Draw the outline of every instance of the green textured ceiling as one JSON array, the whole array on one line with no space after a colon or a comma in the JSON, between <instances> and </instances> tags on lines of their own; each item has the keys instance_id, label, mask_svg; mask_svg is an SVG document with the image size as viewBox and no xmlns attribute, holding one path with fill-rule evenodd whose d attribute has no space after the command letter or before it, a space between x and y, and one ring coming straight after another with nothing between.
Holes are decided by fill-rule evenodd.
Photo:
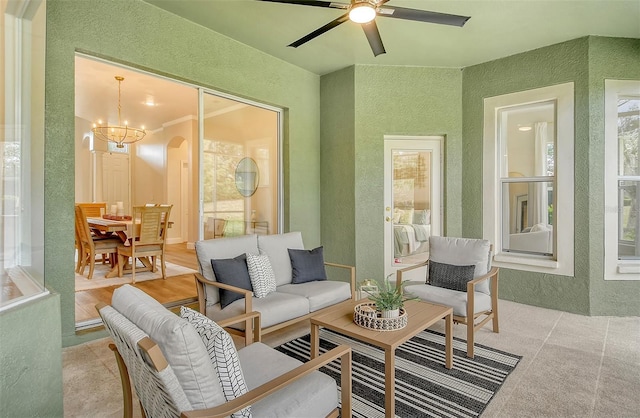
<instances>
[{"instance_id":1,"label":"green textured ceiling","mask_svg":"<svg viewBox=\"0 0 640 418\"><path fill-rule=\"evenodd\" d=\"M470 16L470 20L463 28L379 17L377 22L387 53L376 57L372 54L364 34L357 24L347 22L296 49L286 45L342 15L342 10L249 0L144 0L149 3L276 57L321 75L355 64L373 64L461 68L572 39L588 35L634 38L640 38L640 0L471 0L430 1L426 0L390 0L388 5Z\"/></svg>"}]
</instances>

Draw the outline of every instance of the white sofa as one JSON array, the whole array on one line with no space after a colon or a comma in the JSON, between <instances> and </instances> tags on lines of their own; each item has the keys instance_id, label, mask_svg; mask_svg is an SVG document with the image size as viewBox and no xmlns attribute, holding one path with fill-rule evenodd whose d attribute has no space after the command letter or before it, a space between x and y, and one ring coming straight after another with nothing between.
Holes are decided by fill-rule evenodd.
<instances>
[{"instance_id":1,"label":"white sofa","mask_svg":"<svg viewBox=\"0 0 640 418\"><path fill-rule=\"evenodd\" d=\"M299 231L281 234L267 235L251 235L198 241L195 246L200 272L196 277L200 312L215 321L219 321L254 311L261 312L261 333L268 333L308 318L312 315L341 302L355 300L355 267L325 262L325 266L346 269L350 277L350 282L330 280L315 281L292 285L292 269L288 249L304 249L302 235ZM219 283L216 279L211 263L212 259L230 259L246 253L268 255L276 280L276 291L261 298L254 297L251 291ZM223 308L220 303L219 289L233 290L245 295L244 299L237 300ZM249 323L233 327L241 334ZM327 274L329 278L332 271L328 269Z\"/></svg>"},{"instance_id":2,"label":"white sofa","mask_svg":"<svg viewBox=\"0 0 640 418\"><path fill-rule=\"evenodd\" d=\"M553 230L551 225L537 224L525 232L514 234L510 234L509 239L509 249L513 251L518 251L538 253L553 254Z\"/></svg>"}]
</instances>

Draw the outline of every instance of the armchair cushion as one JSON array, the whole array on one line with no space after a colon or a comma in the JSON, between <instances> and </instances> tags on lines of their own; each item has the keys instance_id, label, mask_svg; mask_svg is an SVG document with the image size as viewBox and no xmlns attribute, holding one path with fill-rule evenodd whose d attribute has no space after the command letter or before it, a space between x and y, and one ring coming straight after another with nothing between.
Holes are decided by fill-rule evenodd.
<instances>
[{"instance_id":1,"label":"armchair cushion","mask_svg":"<svg viewBox=\"0 0 640 418\"><path fill-rule=\"evenodd\" d=\"M247 254L246 262L252 287L256 298L262 298L275 291L276 291L276 281L272 266L267 255L259 255Z\"/></svg>"},{"instance_id":2,"label":"armchair cushion","mask_svg":"<svg viewBox=\"0 0 640 418\"><path fill-rule=\"evenodd\" d=\"M323 251L323 247L321 246L311 250L288 249L292 271L292 284L298 284L321 280L327 280L327 277L324 265Z\"/></svg>"},{"instance_id":3,"label":"armchair cushion","mask_svg":"<svg viewBox=\"0 0 640 418\"><path fill-rule=\"evenodd\" d=\"M253 416L283 418L295 417L316 418L323 418L329 415L338 403L338 390L334 379L323 373L315 371L299 380L294 384L288 386L257 402L253 403L251 407ZM251 390L301 365L301 362L261 343L254 343L238 351L238 355L245 370L247 370L246 377L247 387ZM265 367L266 363L270 367Z\"/></svg>"},{"instance_id":4,"label":"armchair cushion","mask_svg":"<svg viewBox=\"0 0 640 418\"><path fill-rule=\"evenodd\" d=\"M201 314L189 308L182 306L180 312L181 317L189 322L196 330L200 336L206 348L212 363L216 369L219 380L223 390L224 395L227 401L232 400L248 392L234 343L230 335L213 321ZM242 418L251 417L251 408L250 406L232 414L232 418Z\"/></svg>"},{"instance_id":5,"label":"armchair cushion","mask_svg":"<svg viewBox=\"0 0 640 418\"><path fill-rule=\"evenodd\" d=\"M473 277L477 278L488 273L490 266L490 252L491 246L488 240L458 238L435 236L430 236L429 241L430 261L454 265L474 265L475 269ZM491 294L488 280L478 284L475 290L487 294Z\"/></svg>"},{"instance_id":6,"label":"armchair cushion","mask_svg":"<svg viewBox=\"0 0 640 418\"><path fill-rule=\"evenodd\" d=\"M428 284L449 289L466 292L467 290L467 283L474 278L475 265L460 266L443 263L439 263L434 261L429 261L429 267Z\"/></svg>"},{"instance_id":7,"label":"armchair cushion","mask_svg":"<svg viewBox=\"0 0 640 418\"><path fill-rule=\"evenodd\" d=\"M219 382L211 378L216 372L199 335L189 323L167 309L154 299L141 290L130 285L124 285L114 291L112 299L112 307L147 334L151 339L157 343L176 376L192 408L199 409L214 407L225 402L225 398Z\"/></svg>"},{"instance_id":8,"label":"armchair cushion","mask_svg":"<svg viewBox=\"0 0 640 418\"><path fill-rule=\"evenodd\" d=\"M304 246L301 232L289 232L289 233L269 235L262 235L258 236L258 246L261 254L269 255L269 259L275 274L277 286L292 283L292 271L291 262L288 254L287 249L304 249Z\"/></svg>"},{"instance_id":9,"label":"armchair cushion","mask_svg":"<svg viewBox=\"0 0 640 418\"><path fill-rule=\"evenodd\" d=\"M454 315L463 317L467 317L467 301L468 296L467 292L463 292L434 286L425 284L416 284L410 283L404 286L406 292L418 297L424 301L436 304L452 307ZM474 294L474 313L477 313L491 310L491 296L477 290Z\"/></svg>"},{"instance_id":10,"label":"armchair cushion","mask_svg":"<svg viewBox=\"0 0 640 418\"><path fill-rule=\"evenodd\" d=\"M226 259L211 259L211 265L218 282L249 290L253 290L251 281L248 270L246 258L246 254L242 254L234 258ZM219 289L220 301L222 308L239 299L243 299L245 295L224 289Z\"/></svg>"}]
</instances>

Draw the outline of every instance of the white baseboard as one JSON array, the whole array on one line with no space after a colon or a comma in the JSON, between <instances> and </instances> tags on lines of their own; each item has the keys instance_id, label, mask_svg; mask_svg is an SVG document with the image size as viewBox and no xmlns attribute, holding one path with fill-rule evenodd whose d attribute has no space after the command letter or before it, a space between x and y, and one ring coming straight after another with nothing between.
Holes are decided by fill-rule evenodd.
<instances>
[{"instance_id":1,"label":"white baseboard","mask_svg":"<svg viewBox=\"0 0 640 418\"><path fill-rule=\"evenodd\" d=\"M180 237L176 237L178 238L167 238L166 243L169 244L177 244L182 243L184 242L182 238Z\"/></svg>"}]
</instances>

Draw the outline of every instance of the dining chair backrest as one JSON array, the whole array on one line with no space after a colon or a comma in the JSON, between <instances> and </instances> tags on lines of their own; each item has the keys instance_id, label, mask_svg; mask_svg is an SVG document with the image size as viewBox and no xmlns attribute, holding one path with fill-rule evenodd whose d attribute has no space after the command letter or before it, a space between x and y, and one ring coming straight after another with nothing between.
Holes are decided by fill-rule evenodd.
<instances>
[{"instance_id":1,"label":"dining chair backrest","mask_svg":"<svg viewBox=\"0 0 640 418\"><path fill-rule=\"evenodd\" d=\"M160 245L164 244L166 237L166 231L172 205L161 205L159 206L135 206L133 209L133 220L140 221L139 230L136 234L135 240L131 244L137 246L148 245Z\"/></svg>"},{"instance_id":2,"label":"dining chair backrest","mask_svg":"<svg viewBox=\"0 0 640 418\"><path fill-rule=\"evenodd\" d=\"M76 234L82 245L92 248L94 245L93 239L91 235L91 231L88 225L86 213L83 207L79 204L75 206L75 214Z\"/></svg>"},{"instance_id":3,"label":"dining chair backrest","mask_svg":"<svg viewBox=\"0 0 640 418\"><path fill-rule=\"evenodd\" d=\"M76 205L81 206L84 211L85 217L100 217L105 214L107 214L107 202L95 202L93 203L77 203Z\"/></svg>"}]
</instances>

